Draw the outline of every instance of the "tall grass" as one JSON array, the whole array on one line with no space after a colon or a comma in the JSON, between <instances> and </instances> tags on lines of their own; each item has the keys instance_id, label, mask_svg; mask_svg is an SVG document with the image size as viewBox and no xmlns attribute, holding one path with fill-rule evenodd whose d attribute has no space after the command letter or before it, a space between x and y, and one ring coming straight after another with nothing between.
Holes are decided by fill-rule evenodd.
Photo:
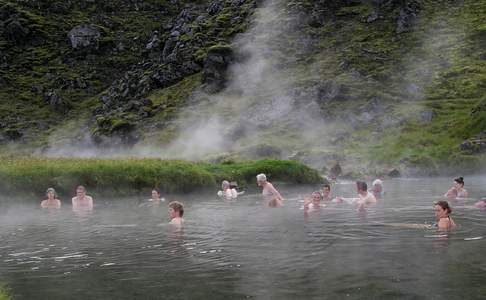
<instances>
[{"instance_id":1,"label":"tall grass","mask_svg":"<svg viewBox=\"0 0 486 300\"><path fill-rule=\"evenodd\" d=\"M77 185L84 185L91 191L101 194L123 194L159 186L165 192L174 193L187 192L207 188L215 188L224 179L237 181L242 187L255 180L255 176L259 173L266 173L271 179L292 183L317 183L323 180L315 170L294 161L268 160L235 162L229 162L221 164L198 163L174 160L146 159L83 159L61 158L57 159L47 158L25 157L27 158L2 158L0 166L0 190L9 194L22 192L42 194L49 187L53 187L62 194L72 194Z\"/></svg>"}]
</instances>

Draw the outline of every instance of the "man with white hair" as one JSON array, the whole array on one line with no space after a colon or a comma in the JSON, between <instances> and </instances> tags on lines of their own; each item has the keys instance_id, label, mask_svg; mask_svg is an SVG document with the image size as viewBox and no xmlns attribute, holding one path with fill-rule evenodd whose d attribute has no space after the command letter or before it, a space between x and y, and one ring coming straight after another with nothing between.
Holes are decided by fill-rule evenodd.
<instances>
[{"instance_id":1,"label":"man with white hair","mask_svg":"<svg viewBox=\"0 0 486 300\"><path fill-rule=\"evenodd\" d=\"M258 174L256 177L258 186L263 187L262 194L266 202L268 202L268 206L273 207L283 206L283 198L281 195L267 179L266 175L262 173L263 174Z\"/></svg>"},{"instance_id":2,"label":"man with white hair","mask_svg":"<svg viewBox=\"0 0 486 300\"><path fill-rule=\"evenodd\" d=\"M376 198L380 198L383 196L384 192L383 184L382 180L378 179L375 179L372 184L372 188L371 191L375 197Z\"/></svg>"}]
</instances>

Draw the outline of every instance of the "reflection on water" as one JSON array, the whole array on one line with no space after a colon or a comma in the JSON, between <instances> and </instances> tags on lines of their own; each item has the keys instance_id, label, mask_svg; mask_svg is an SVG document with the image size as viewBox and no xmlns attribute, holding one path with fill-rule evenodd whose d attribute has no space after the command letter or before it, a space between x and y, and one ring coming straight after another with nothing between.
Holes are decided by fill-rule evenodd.
<instances>
[{"instance_id":1,"label":"reflection on water","mask_svg":"<svg viewBox=\"0 0 486 300\"><path fill-rule=\"evenodd\" d=\"M137 199L96 200L93 212L82 216L74 214L66 202L60 211L41 210L32 205L2 204L0 214L0 281L8 283L18 299L241 299L249 297L259 299L297 299L305 297L311 299L365 299L388 298L423 299L479 299L484 295L486 235L486 212L473 208L474 198L452 202L453 216L459 227L448 236L434 230L391 226L392 223L422 224L434 222L433 204L449 186L451 179L385 180L386 195L366 213L358 213L347 204L330 204L306 215L302 209L303 196L317 187L278 187L286 199L284 207L275 210L265 207L258 195L249 193L235 201L225 202L215 196L199 195L177 196L185 205L185 227L179 230L167 224L167 209L165 205L139 207ZM468 178L468 191L479 198L486 185L486 178ZM333 192L347 198L355 195L354 183L334 185Z\"/></svg>"}]
</instances>

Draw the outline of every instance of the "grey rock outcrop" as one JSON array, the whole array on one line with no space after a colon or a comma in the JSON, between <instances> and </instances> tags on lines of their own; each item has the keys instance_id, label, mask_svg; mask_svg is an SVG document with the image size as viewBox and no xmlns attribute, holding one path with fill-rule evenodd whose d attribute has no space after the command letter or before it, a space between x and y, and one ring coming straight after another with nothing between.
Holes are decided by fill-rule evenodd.
<instances>
[{"instance_id":1,"label":"grey rock outcrop","mask_svg":"<svg viewBox=\"0 0 486 300\"><path fill-rule=\"evenodd\" d=\"M101 34L99 30L96 26L89 24L82 24L75 27L69 31L68 35L72 48L76 49L80 49L89 48L98 49L98 45Z\"/></svg>"},{"instance_id":2,"label":"grey rock outcrop","mask_svg":"<svg viewBox=\"0 0 486 300\"><path fill-rule=\"evenodd\" d=\"M227 76L227 70L229 66L234 60L234 55L231 47L227 46L216 46L209 49L208 53L204 62L202 82L206 84L205 89L207 92L214 93L221 91L226 86Z\"/></svg>"}]
</instances>

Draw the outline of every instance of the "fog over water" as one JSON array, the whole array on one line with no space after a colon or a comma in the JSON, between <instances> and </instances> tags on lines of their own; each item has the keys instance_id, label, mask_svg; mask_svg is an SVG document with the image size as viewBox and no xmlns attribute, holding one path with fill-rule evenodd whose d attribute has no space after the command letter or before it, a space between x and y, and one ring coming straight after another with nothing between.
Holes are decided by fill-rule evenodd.
<instances>
[{"instance_id":1,"label":"fog over water","mask_svg":"<svg viewBox=\"0 0 486 300\"><path fill-rule=\"evenodd\" d=\"M9 285L16 299L264 299L470 299L483 299L483 283L486 278L484 254L486 250L486 212L473 207L474 201L485 191L486 177L469 177L465 181L471 198L451 202L453 219L459 225L452 233L446 234L433 230L402 228L395 224L430 224L435 221L433 205L451 184L450 178L385 180L385 196L364 214L345 204L326 203L327 207L305 214L302 208L303 196L318 187L305 186L291 187L276 183L286 200L283 208L271 209L264 205L260 194L251 190L234 201L225 202L214 194L164 195L168 201L179 200L185 204L185 225L181 231L167 225L167 202L155 207L138 205L145 197L131 197L114 199L96 198L93 213L82 215L73 213L68 199L64 199L61 211L41 210L36 200L23 198L0 199L0 281ZM333 186L333 195L355 196L354 182L342 182Z\"/></svg>"}]
</instances>

